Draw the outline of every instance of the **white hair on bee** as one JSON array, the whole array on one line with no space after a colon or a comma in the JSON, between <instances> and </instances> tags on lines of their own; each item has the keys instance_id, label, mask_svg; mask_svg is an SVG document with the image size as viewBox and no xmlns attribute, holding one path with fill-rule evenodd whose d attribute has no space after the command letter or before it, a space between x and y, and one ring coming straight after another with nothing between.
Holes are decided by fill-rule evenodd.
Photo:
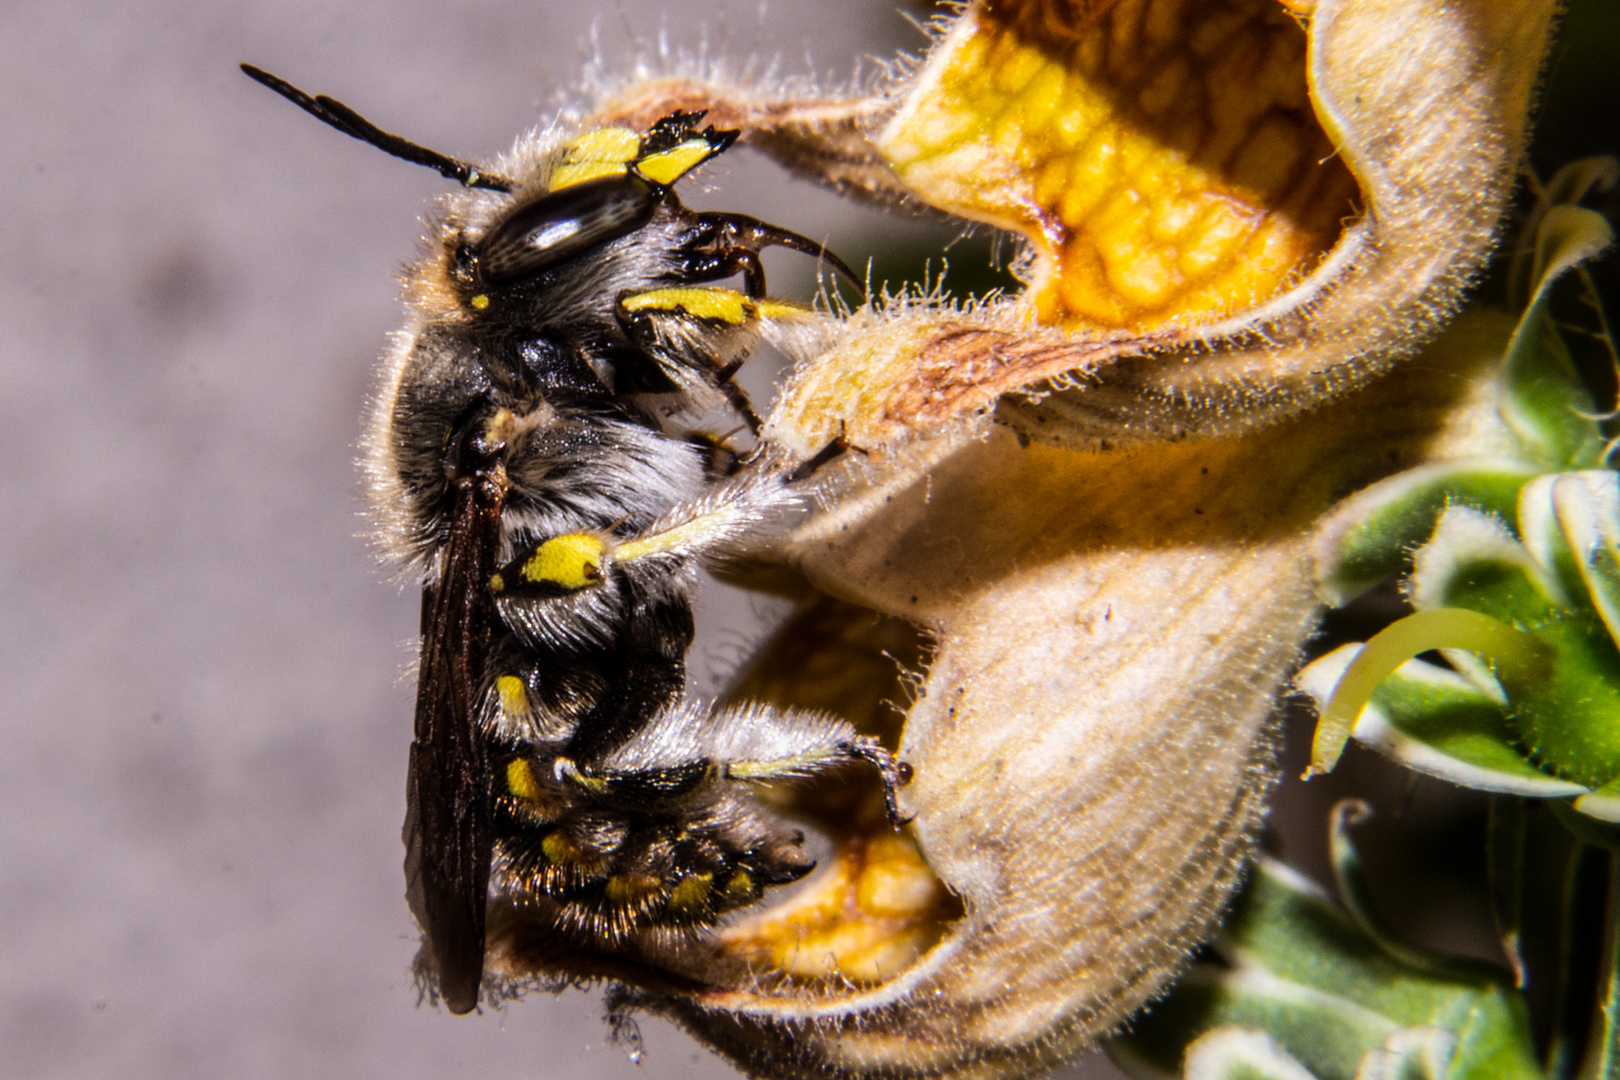
<instances>
[{"instance_id":1,"label":"white hair on bee","mask_svg":"<svg viewBox=\"0 0 1620 1080\"><path fill-rule=\"evenodd\" d=\"M600 770L630 772L674 767L707 760L720 767L740 767L740 778L782 777L808 774L829 763L849 756L846 749L859 737L851 724L825 712L781 708L758 702L722 707L687 699L657 715L630 741L601 760Z\"/></svg>"},{"instance_id":2,"label":"white hair on bee","mask_svg":"<svg viewBox=\"0 0 1620 1080\"><path fill-rule=\"evenodd\" d=\"M683 699L699 567L721 561L789 517L803 502L791 485L843 448L832 445L803 464L741 449L694 426L704 412L725 406L757 435L762 423L733 375L756 346L768 339L801 360L830 335L835 316L768 295L762 249L795 249L854 281L854 272L819 242L748 215L687 209L674 186L741 137L675 105L632 126L559 124L529 132L485 164L450 157L379 128L347 106L247 64L245 73L339 131L461 183L430 215L420 257L404 276L409 322L392 340L366 420L363 469L379 548L424 588L417 702L407 784L406 897L422 929L425 992L459 1014L475 1009L483 993L489 899L520 896L533 934L562 935L603 956L640 931L690 936L812 868L799 832L755 804L743 782L812 773L845 760L863 760L882 772L893 822L893 788L905 775L889 754L834 717L756 707L717 709Z\"/></svg>"}]
</instances>

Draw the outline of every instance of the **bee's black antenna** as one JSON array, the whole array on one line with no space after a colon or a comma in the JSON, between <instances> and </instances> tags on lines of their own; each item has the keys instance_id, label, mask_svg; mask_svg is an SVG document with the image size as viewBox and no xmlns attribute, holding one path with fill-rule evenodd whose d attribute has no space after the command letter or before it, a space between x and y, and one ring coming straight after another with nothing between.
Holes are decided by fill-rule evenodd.
<instances>
[{"instance_id":1,"label":"bee's black antenna","mask_svg":"<svg viewBox=\"0 0 1620 1080\"><path fill-rule=\"evenodd\" d=\"M244 62L239 65L242 71L256 81L276 92L330 126L399 158L435 169L444 177L458 181L465 187L507 192L513 189L513 182L501 176L483 173L470 163L447 156L380 129L347 106L325 94L312 96L265 70Z\"/></svg>"}]
</instances>

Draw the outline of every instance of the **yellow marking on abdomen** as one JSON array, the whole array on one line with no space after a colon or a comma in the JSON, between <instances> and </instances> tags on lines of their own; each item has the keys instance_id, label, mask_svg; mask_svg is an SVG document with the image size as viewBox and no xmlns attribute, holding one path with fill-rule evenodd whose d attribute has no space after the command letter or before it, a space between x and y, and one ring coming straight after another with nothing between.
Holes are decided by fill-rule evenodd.
<instances>
[{"instance_id":1,"label":"yellow marking on abdomen","mask_svg":"<svg viewBox=\"0 0 1620 1080\"><path fill-rule=\"evenodd\" d=\"M713 880L713 873L702 873L683 876L672 890L668 902L669 911L679 914L690 914L700 912L707 907Z\"/></svg>"},{"instance_id":2,"label":"yellow marking on abdomen","mask_svg":"<svg viewBox=\"0 0 1620 1080\"><path fill-rule=\"evenodd\" d=\"M616 904L626 904L631 903L657 892L663 883L659 878L648 875L612 875L605 885L604 893L607 900Z\"/></svg>"},{"instance_id":3,"label":"yellow marking on abdomen","mask_svg":"<svg viewBox=\"0 0 1620 1080\"><path fill-rule=\"evenodd\" d=\"M497 678L496 686L503 714L510 717L520 717L528 714L529 708L525 684L521 679L515 676L505 675Z\"/></svg>"},{"instance_id":4,"label":"yellow marking on abdomen","mask_svg":"<svg viewBox=\"0 0 1620 1080\"><path fill-rule=\"evenodd\" d=\"M506 769L507 787L511 794L518 798L528 801L538 800L539 792L538 782L527 760L522 758L517 758L509 762Z\"/></svg>"},{"instance_id":5,"label":"yellow marking on abdomen","mask_svg":"<svg viewBox=\"0 0 1620 1080\"><path fill-rule=\"evenodd\" d=\"M549 861L556 864L565 864L573 861L578 857L578 852L574 845L560 832L552 832L543 838L541 845L542 852Z\"/></svg>"},{"instance_id":6,"label":"yellow marking on abdomen","mask_svg":"<svg viewBox=\"0 0 1620 1080\"><path fill-rule=\"evenodd\" d=\"M739 870L727 881L724 887L724 892L726 900L732 903L741 903L746 902L754 898L756 891L754 879L746 870Z\"/></svg>"}]
</instances>

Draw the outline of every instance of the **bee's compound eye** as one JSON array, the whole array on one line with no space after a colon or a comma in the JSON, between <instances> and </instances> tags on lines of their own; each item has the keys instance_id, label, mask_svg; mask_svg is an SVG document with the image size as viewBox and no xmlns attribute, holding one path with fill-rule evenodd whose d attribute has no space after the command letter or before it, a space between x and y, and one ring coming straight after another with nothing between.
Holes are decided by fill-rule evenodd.
<instances>
[{"instance_id":1,"label":"bee's compound eye","mask_svg":"<svg viewBox=\"0 0 1620 1080\"><path fill-rule=\"evenodd\" d=\"M518 208L479 243L474 252L481 284L498 287L528 277L584 251L637 230L651 218L659 202L659 193L652 185L630 173L583 182L543 196Z\"/></svg>"}]
</instances>

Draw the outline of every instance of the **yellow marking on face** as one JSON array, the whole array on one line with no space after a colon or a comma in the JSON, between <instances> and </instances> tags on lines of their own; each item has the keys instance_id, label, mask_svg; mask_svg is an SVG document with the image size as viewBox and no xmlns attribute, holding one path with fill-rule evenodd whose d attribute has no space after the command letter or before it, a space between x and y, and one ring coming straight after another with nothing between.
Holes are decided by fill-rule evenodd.
<instances>
[{"instance_id":1,"label":"yellow marking on face","mask_svg":"<svg viewBox=\"0 0 1620 1080\"><path fill-rule=\"evenodd\" d=\"M560 832L553 832L544 837L541 843L542 852L550 862L558 864L565 864L573 861L577 858L578 852L572 843Z\"/></svg>"},{"instance_id":2,"label":"yellow marking on face","mask_svg":"<svg viewBox=\"0 0 1620 1080\"><path fill-rule=\"evenodd\" d=\"M581 589L602 579L601 564L606 548L605 540L593 533L574 533L553 538L543 543L523 566L521 572L524 579L532 583L550 583L569 589Z\"/></svg>"},{"instance_id":3,"label":"yellow marking on face","mask_svg":"<svg viewBox=\"0 0 1620 1080\"><path fill-rule=\"evenodd\" d=\"M633 167L637 173L649 180L662 185L670 185L716 152L704 138L692 138L684 141L669 149L652 154L637 161Z\"/></svg>"},{"instance_id":4,"label":"yellow marking on face","mask_svg":"<svg viewBox=\"0 0 1620 1080\"><path fill-rule=\"evenodd\" d=\"M487 309L490 304L490 298L484 294L478 294L471 297L470 303L473 308L481 311Z\"/></svg>"},{"instance_id":5,"label":"yellow marking on face","mask_svg":"<svg viewBox=\"0 0 1620 1080\"><path fill-rule=\"evenodd\" d=\"M616 162L622 164L630 162L639 151L641 138L637 132L625 127L615 126L601 128L583 133L568 144L567 163L591 161Z\"/></svg>"},{"instance_id":6,"label":"yellow marking on face","mask_svg":"<svg viewBox=\"0 0 1620 1080\"><path fill-rule=\"evenodd\" d=\"M539 797L539 787L538 782L527 760L522 758L517 758L509 762L506 769L507 787L511 794L521 799L533 801Z\"/></svg>"},{"instance_id":7,"label":"yellow marking on face","mask_svg":"<svg viewBox=\"0 0 1620 1080\"><path fill-rule=\"evenodd\" d=\"M530 711L525 685L522 679L511 675L497 677L496 686L503 714L514 717L526 715Z\"/></svg>"},{"instance_id":8,"label":"yellow marking on face","mask_svg":"<svg viewBox=\"0 0 1620 1080\"><path fill-rule=\"evenodd\" d=\"M692 913L702 911L707 905L714 876L710 873L686 875L677 883L671 892L668 902L669 910L676 913Z\"/></svg>"},{"instance_id":9,"label":"yellow marking on face","mask_svg":"<svg viewBox=\"0 0 1620 1080\"><path fill-rule=\"evenodd\" d=\"M623 307L629 312L680 310L693 317L721 321L739 326L758 311L754 302L742 294L731 289L707 287L676 287L655 290L630 296L621 301Z\"/></svg>"},{"instance_id":10,"label":"yellow marking on face","mask_svg":"<svg viewBox=\"0 0 1620 1080\"><path fill-rule=\"evenodd\" d=\"M565 164L560 166L551 174L547 190L554 191L606 176L615 176L624 174L628 168L621 163L593 161L576 164Z\"/></svg>"},{"instance_id":11,"label":"yellow marking on face","mask_svg":"<svg viewBox=\"0 0 1620 1080\"><path fill-rule=\"evenodd\" d=\"M548 190L554 191L604 176L621 175L627 171L628 164L640 149L640 135L624 127L610 127L587 132L572 141L562 162L554 168L546 183Z\"/></svg>"},{"instance_id":12,"label":"yellow marking on face","mask_svg":"<svg viewBox=\"0 0 1620 1080\"><path fill-rule=\"evenodd\" d=\"M497 573L491 576L489 583L489 588L491 592L498 593L503 591L505 587L504 577L501 574Z\"/></svg>"},{"instance_id":13,"label":"yellow marking on face","mask_svg":"<svg viewBox=\"0 0 1620 1080\"><path fill-rule=\"evenodd\" d=\"M727 881L724 887L725 898L730 902L739 903L752 899L756 892L754 880L746 870L739 870Z\"/></svg>"}]
</instances>

